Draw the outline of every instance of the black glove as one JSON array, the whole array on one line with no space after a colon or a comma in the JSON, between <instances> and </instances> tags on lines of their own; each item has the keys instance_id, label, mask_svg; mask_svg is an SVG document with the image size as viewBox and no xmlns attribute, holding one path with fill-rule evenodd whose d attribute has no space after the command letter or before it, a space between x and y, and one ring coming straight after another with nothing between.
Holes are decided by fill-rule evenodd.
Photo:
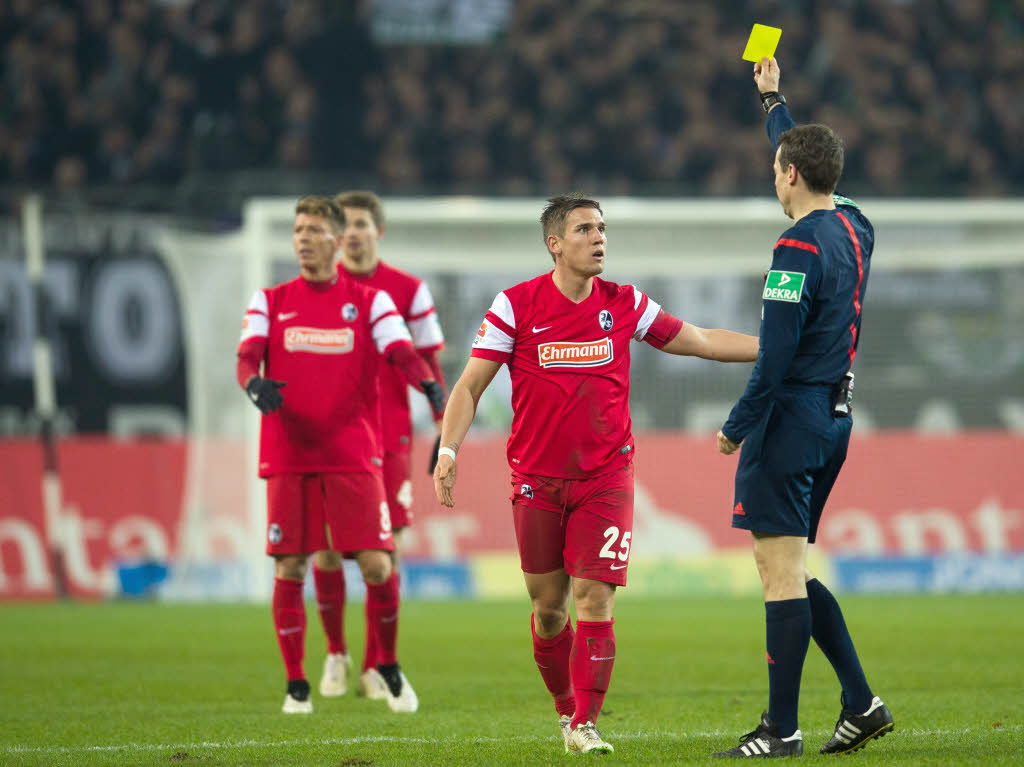
<instances>
[{"instance_id":1,"label":"black glove","mask_svg":"<svg viewBox=\"0 0 1024 767\"><path fill-rule=\"evenodd\" d=\"M420 383L423 393L426 395L435 418L439 417L443 410L445 401L443 387L435 381L429 380L421 380Z\"/></svg>"},{"instance_id":2,"label":"black glove","mask_svg":"<svg viewBox=\"0 0 1024 767\"><path fill-rule=\"evenodd\" d=\"M435 441L431 454L428 473L432 476L437 464L439 456L439 449L441 445L441 437L439 433Z\"/></svg>"},{"instance_id":3,"label":"black glove","mask_svg":"<svg viewBox=\"0 0 1024 767\"><path fill-rule=\"evenodd\" d=\"M283 396L279 389L285 386L286 382L257 376L253 376L246 385L246 391L249 397L256 406L264 415L268 415L281 407L283 400Z\"/></svg>"}]
</instances>

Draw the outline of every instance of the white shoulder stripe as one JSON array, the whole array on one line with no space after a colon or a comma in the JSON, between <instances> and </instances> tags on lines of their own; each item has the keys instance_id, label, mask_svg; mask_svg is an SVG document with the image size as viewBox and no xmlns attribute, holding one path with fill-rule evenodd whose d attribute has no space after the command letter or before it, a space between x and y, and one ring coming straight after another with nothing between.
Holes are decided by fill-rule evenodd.
<instances>
[{"instance_id":1,"label":"white shoulder stripe","mask_svg":"<svg viewBox=\"0 0 1024 767\"><path fill-rule=\"evenodd\" d=\"M252 297L244 317L239 344L243 344L247 341L258 338L267 338L269 331L269 312L267 299L264 290L258 290Z\"/></svg>"},{"instance_id":2,"label":"white shoulder stripe","mask_svg":"<svg viewBox=\"0 0 1024 767\"><path fill-rule=\"evenodd\" d=\"M264 290L257 290L253 295L249 303L247 311L256 312L269 316L269 311L266 293Z\"/></svg>"},{"instance_id":3,"label":"white shoulder stripe","mask_svg":"<svg viewBox=\"0 0 1024 767\"><path fill-rule=\"evenodd\" d=\"M429 348L439 346L444 343L444 336L436 312L431 312L428 315L408 322L408 326L413 339L414 346L418 348Z\"/></svg>"},{"instance_id":4,"label":"white shoulder stripe","mask_svg":"<svg viewBox=\"0 0 1024 767\"><path fill-rule=\"evenodd\" d=\"M397 309L391 296L385 290L378 290L373 300L370 311L370 316L369 320L371 325L383 316L391 312L397 312Z\"/></svg>"},{"instance_id":5,"label":"white shoulder stripe","mask_svg":"<svg viewBox=\"0 0 1024 767\"><path fill-rule=\"evenodd\" d=\"M473 347L476 348L486 349L511 354L514 348L514 342L512 337L485 320L481 327L482 335L478 333L473 342Z\"/></svg>"},{"instance_id":6,"label":"white shoulder stripe","mask_svg":"<svg viewBox=\"0 0 1024 767\"><path fill-rule=\"evenodd\" d=\"M644 294L635 286L631 284L634 294L634 310L638 309L641 302Z\"/></svg>"},{"instance_id":7,"label":"white shoulder stripe","mask_svg":"<svg viewBox=\"0 0 1024 767\"><path fill-rule=\"evenodd\" d=\"M491 306L489 311L493 313L509 326L514 329L516 328L514 311L510 301L505 292L499 292Z\"/></svg>"},{"instance_id":8,"label":"white shoulder stripe","mask_svg":"<svg viewBox=\"0 0 1024 767\"><path fill-rule=\"evenodd\" d=\"M659 304L648 297L647 304L645 309L638 321L637 328L633 336L635 340L640 341L644 338L662 308Z\"/></svg>"},{"instance_id":9,"label":"white shoulder stripe","mask_svg":"<svg viewBox=\"0 0 1024 767\"><path fill-rule=\"evenodd\" d=\"M378 352L382 353L390 344L401 340L412 341L409 331L401 316L396 313L379 320L372 327L372 335Z\"/></svg>"},{"instance_id":10,"label":"white shoulder stripe","mask_svg":"<svg viewBox=\"0 0 1024 767\"><path fill-rule=\"evenodd\" d=\"M419 315L429 311L435 306L430 289L425 282L421 282L415 294L411 303L409 313L413 316Z\"/></svg>"}]
</instances>

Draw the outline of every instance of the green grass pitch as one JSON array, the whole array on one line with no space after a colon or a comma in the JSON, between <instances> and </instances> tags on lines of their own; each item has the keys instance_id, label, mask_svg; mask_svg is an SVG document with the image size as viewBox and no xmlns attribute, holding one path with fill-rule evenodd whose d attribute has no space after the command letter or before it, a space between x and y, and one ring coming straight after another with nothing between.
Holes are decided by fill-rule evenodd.
<instances>
[{"instance_id":1,"label":"green grass pitch","mask_svg":"<svg viewBox=\"0 0 1024 767\"><path fill-rule=\"evenodd\" d=\"M528 602L409 602L403 607L399 657L422 702L418 714L392 714L383 703L354 697L323 701L315 691L324 654L323 635L313 606L308 604L307 671L314 690L313 716L283 716L284 679L267 606L133 603L0 606L0 765L290 765L335 767L367 765L549 765L584 759L633 765L707 764L710 751L734 745L738 736L752 729L767 701L762 605L757 599L679 598L660 600L633 598L624 590L616 606L617 661L599 725L617 752L601 758L564 755L553 707L532 660ZM812 642L804 674L800 716L807 761L838 759L869 765L1024 765L1024 594L976 596L844 597L844 609L872 685L894 712L896 731L850 756L822 757L816 751L829 736L839 710L839 689L830 668ZM347 633L357 665L362 651L362 604L347 606Z\"/></svg>"}]
</instances>

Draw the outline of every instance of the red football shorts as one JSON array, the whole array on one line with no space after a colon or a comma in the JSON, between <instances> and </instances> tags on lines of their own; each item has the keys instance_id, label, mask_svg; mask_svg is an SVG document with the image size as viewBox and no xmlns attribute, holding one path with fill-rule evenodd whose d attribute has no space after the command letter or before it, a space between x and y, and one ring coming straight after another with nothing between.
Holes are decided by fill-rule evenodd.
<instances>
[{"instance_id":1,"label":"red football shorts","mask_svg":"<svg viewBox=\"0 0 1024 767\"><path fill-rule=\"evenodd\" d=\"M383 476L387 502L390 510L390 517L392 528L399 529L410 525L413 519L412 504L413 500L412 491L410 454L408 450L403 452L385 452L383 459Z\"/></svg>"},{"instance_id":2,"label":"red football shorts","mask_svg":"<svg viewBox=\"0 0 1024 767\"><path fill-rule=\"evenodd\" d=\"M631 540L633 509L633 464L612 471L583 481L527 475L513 472L511 497L522 570L528 573L540 574L563 568L572 576L625 586Z\"/></svg>"},{"instance_id":3,"label":"red football shorts","mask_svg":"<svg viewBox=\"0 0 1024 767\"><path fill-rule=\"evenodd\" d=\"M393 550L391 523L382 477L365 471L339 473L293 474L272 475L266 479L268 514L266 553L270 555L305 554L326 549L349 553L372 549Z\"/></svg>"}]
</instances>

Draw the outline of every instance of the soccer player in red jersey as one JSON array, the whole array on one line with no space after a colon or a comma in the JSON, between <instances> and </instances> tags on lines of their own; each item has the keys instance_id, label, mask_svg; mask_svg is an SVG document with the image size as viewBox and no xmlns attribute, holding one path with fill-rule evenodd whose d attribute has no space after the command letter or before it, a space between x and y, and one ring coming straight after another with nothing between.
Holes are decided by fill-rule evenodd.
<instances>
[{"instance_id":1,"label":"soccer player in red jersey","mask_svg":"<svg viewBox=\"0 0 1024 767\"><path fill-rule=\"evenodd\" d=\"M506 451L512 471L512 509L522 568L533 608L531 623L535 661L554 702L567 752L613 752L595 725L609 684L615 653L613 606L616 587L625 585L630 552L633 509L633 441L628 403L631 341L645 341L665 352L722 361L755 361L758 351L758 337L718 329L706 330L673 318L638 288L602 281L607 245L603 215L598 202L573 194L550 199L541 219L546 246L554 261L554 270L499 293L483 321L464 372L452 389L444 415L439 456L434 476L436 494L443 505L451 507L456 476L456 454L470 427L478 400L502 364L508 364L512 382L513 421ZM575 603L577 618L575 632L569 619L570 595Z\"/></svg>"},{"instance_id":2,"label":"soccer player in red jersey","mask_svg":"<svg viewBox=\"0 0 1024 767\"><path fill-rule=\"evenodd\" d=\"M376 194L368 191L351 191L337 195L334 200L343 211L344 224L338 272L358 282L388 292L411 333L413 345L431 370L435 381L444 387L444 379L437 355L445 343L429 288L421 279L382 262L377 249L384 230L383 206ZM383 440L383 475L395 546L391 558L395 593L399 592L398 556L402 532L413 520L410 454L412 431L407 379L383 360L380 365L380 400ZM345 583L340 555L331 551L319 551L314 557L314 579L321 619L329 646L319 690L326 697L341 696L347 691L350 660L346 650L343 629ZM387 689L378 671L378 642L375 624L367 614L365 655L357 692L371 699L387 697ZM432 472L438 445L435 445L430 468Z\"/></svg>"},{"instance_id":3,"label":"soccer player in red jersey","mask_svg":"<svg viewBox=\"0 0 1024 767\"><path fill-rule=\"evenodd\" d=\"M306 617L301 593L310 553L329 548L354 555L367 587L368 614L378 628L379 670L388 687L392 710L415 711L417 697L400 669L395 652L398 611L397 585L391 577L392 528L383 483L378 397L379 358L383 357L404 374L408 382L426 393L438 415L444 402L441 388L414 349L406 327L387 293L338 276L333 260L341 242L342 212L329 197L305 197L297 203L292 242L300 269L299 278L255 293L245 315L238 353L237 380L262 413L259 475L267 480L267 553L276 559L272 614L288 680L284 713L309 713L313 710L303 666Z\"/></svg>"}]
</instances>

